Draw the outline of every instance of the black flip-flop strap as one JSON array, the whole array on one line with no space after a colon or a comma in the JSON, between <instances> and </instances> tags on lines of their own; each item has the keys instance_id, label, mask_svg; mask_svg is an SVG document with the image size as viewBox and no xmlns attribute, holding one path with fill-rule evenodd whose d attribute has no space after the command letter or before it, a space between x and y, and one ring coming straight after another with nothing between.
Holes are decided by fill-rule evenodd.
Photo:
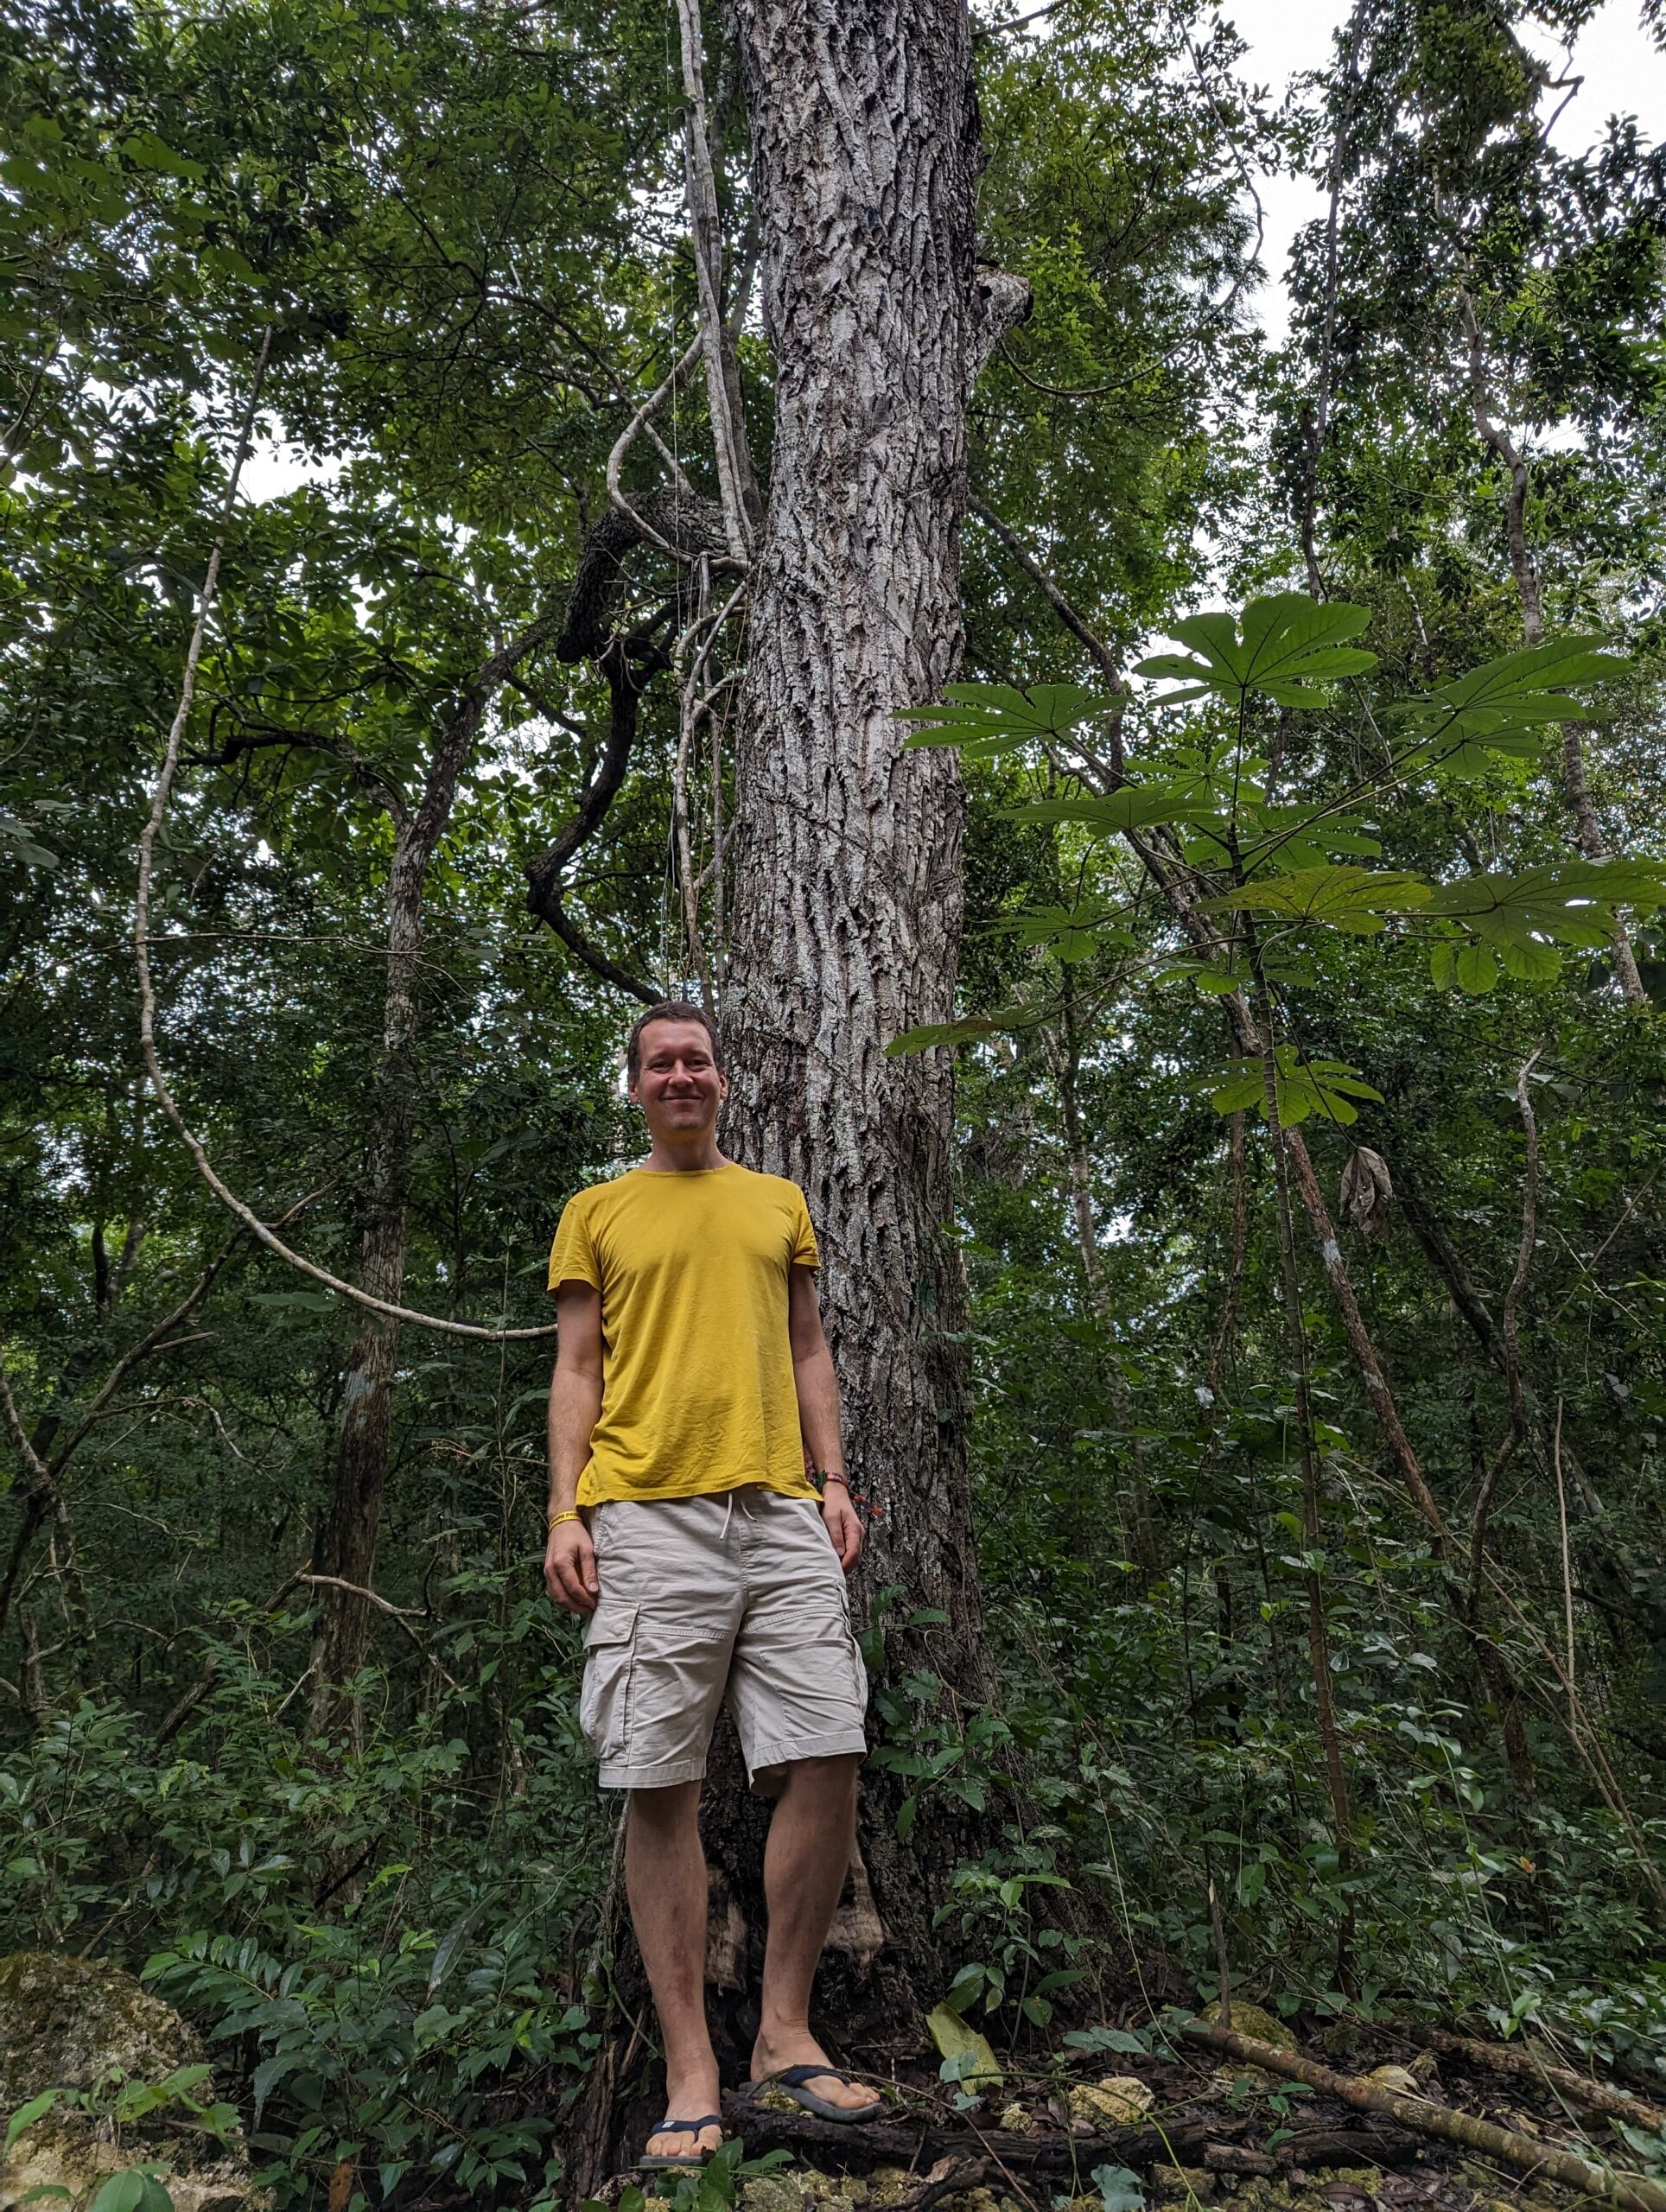
<instances>
[{"instance_id":1,"label":"black flip-flop strap","mask_svg":"<svg viewBox=\"0 0 1666 2212\"><path fill-rule=\"evenodd\" d=\"M667 2118L649 2132L655 2137L667 2133L687 2133L697 2134L709 2126L722 2126L721 2116L715 2113L693 2120L674 2120Z\"/></svg>"},{"instance_id":2,"label":"black flip-flop strap","mask_svg":"<svg viewBox=\"0 0 1666 2212\"><path fill-rule=\"evenodd\" d=\"M825 2063L798 2064L785 2069L773 2078L786 2088L804 2088L811 2081L820 2078L830 2078L853 2088L858 2086L853 2076L839 2068Z\"/></svg>"}]
</instances>

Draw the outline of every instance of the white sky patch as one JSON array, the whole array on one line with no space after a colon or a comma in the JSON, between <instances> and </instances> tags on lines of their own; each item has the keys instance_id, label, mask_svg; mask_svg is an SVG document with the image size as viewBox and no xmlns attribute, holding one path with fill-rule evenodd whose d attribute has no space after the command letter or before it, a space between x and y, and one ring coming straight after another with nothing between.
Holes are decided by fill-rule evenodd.
<instances>
[{"instance_id":1,"label":"white sky patch","mask_svg":"<svg viewBox=\"0 0 1666 2212\"><path fill-rule=\"evenodd\" d=\"M1564 156L1580 154L1601 140L1611 115L1632 114L1651 143L1666 135L1666 55L1656 49L1639 22L1635 0L1607 0L1574 42L1570 65L1552 40L1541 31L1525 41L1558 75L1578 74L1584 80L1555 123L1551 142ZM1313 0L1300 9L1284 0L1235 0L1222 12L1248 44L1242 72L1280 99L1296 73L1327 67L1332 57L1332 38L1351 13L1351 0ZM1266 225L1262 257L1269 280L1251 306L1272 344L1282 343L1289 326L1285 283L1291 245L1299 229L1325 215L1325 194L1310 177L1262 175L1256 179ZM1546 118L1564 94L1547 94Z\"/></svg>"},{"instance_id":2,"label":"white sky patch","mask_svg":"<svg viewBox=\"0 0 1666 2212\"><path fill-rule=\"evenodd\" d=\"M239 479L239 495L252 505L260 505L286 495L305 484L333 486L340 481L349 463L347 455L309 456L299 446L289 445L270 436L254 441Z\"/></svg>"}]
</instances>

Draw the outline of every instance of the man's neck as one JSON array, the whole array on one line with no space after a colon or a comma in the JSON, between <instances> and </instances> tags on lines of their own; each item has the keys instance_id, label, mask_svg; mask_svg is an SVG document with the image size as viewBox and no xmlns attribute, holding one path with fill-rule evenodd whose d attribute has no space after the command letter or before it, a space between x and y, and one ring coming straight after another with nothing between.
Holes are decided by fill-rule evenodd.
<instances>
[{"instance_id":1,"label":"man's neck","mask_svg":"<svg viewBox=\"0 0 1666 2212\"><path fill-rule=\"evenodd\" d=\"M672 1137L654 1135L647 1158L641 1165L645 1171L660 1173L685 1173L710 1171L730 1164L718 1147L715 1129Z\"/></svg>"}]
</instances>

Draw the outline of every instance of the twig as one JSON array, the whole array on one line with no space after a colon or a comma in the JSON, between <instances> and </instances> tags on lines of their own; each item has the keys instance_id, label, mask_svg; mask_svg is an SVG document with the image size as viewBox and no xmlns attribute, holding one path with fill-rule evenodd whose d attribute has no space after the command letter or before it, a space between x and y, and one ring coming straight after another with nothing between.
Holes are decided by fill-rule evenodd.
<instances>
[{"instance_id":1,"label":"twig","mask_svg":"<svg viewBox=\"0 0 1666 2212\"><path fill-rule=\"evenodd\" d=\"M1536 1245L1538 1155L1538 1133L1528 1086L1530 1074L1545 1047L1539 1046L1518 1071L1514 1091L1526 1137L1521 1233L1516 1265L1504 1300L1502 1338L1510 1415L1508 1430L1479 1486L1472 1512L1470 1540L1472 1607L1478 1598L1481 1560L1485 1555L1488 1516L1497 1482L1525 1433L1525 1414L1517 1315Z\"/></svg>"},{"instance_id":2,"label":"twig","mask_svg":"<svg viewBox=\"0 0 1666 2212\"><path fill-rule=\"evenodd\" d=\"M730 558L741 570L746 568L758 496L736 404L738 394L731 339L722 315L722 243L721 217L706 123L702 25L698 0L677 0L683 80L686 105L684 131L687 192L697 279L700 340L704 354L715 461Z\"/></svg>"},{"instance_id":3,"label":"twig","mask_svg":"<svg viewBox=\"0 0 1666 2212\"><path fill-rule=\"evenodd\" d=\"M1553 1455L1557 1495L1567 1655L1567 1674L1571 1709L1576 1693L1576 1661L1573 1591L1565 1483L1563 1474L1561 1445L1563 1399L1558 1396L1554 1428Z\"/></svg>"},{"instance_id":4,"label":"twig","mask_svg":"<svg viewBox=\"0 0 1666 2212\"><path fill-rule=\"evenodd\" d=\"M760 2105L745 2090L724 2094L723 2110L751 2145L836 2152L843 2158L874 2164L909 2164L916 2160L969 2156L966 2123L952 2126L922 2124L919 2118L869 2120L858 2128L822 2120L803 2110L785 2113ZM1110 2160L1132 2164L1198 2152L1220 2132L1218 2114L1196 2120L1180 2120L1160 2127L1144 2124L1086 2138L1053 2133L1026 2136L1011 2131L977 2129L974 2136L979 2149L1007 2172L1029 2170L1070 2172Z\"/></svg>"},{"instance_id":5,"label":"twig","mask_svg":"<svg viewBox=\"0 0 1666 2212\"><path fill-rule=\"evenodd\" d=\"M160 1724L156 1739L158 1747L171 1738L208 1693L218 1672L218 1659L212 1651L205 1661L197 1681L185 1692ZM309 1560L285 1580L264 1603L260 1610L267 1615L276 1611L284 1600L300 1584L311 1563Z\"/></svg>"},{"instance_id":6,"label":"twig","mask_svg":"<svg viewBox=\"0 0 1666 2212\"><path fill-rule=\"evenodd\" d=\"M648 541L674 558L685 563L693 557L654 530L629 503L620 486L624 458L633 442L701 353L704 337L697 335L656 389L642 402L609 453L606 471L606 483L610 502L636 525ZM680 479L678 490L686 488L687 478Z\"/></svg>"},{"instance_id":7,"label":"twig","mask_svg":"<svg viewBox=\"0 0 1666 2212\"><path fill-rule=\"evenodd\" d=\"M462 1694L462 1688L410 1625L411 1619L429 1618L423 1609L399 1607L367 1587L334 1575L303 1573L296 1579L306 1586L334 1587L361 1598L394 1620L415 1647L426 1663L432 1666L451 1688Z\"/></svg>"}]
</instances>

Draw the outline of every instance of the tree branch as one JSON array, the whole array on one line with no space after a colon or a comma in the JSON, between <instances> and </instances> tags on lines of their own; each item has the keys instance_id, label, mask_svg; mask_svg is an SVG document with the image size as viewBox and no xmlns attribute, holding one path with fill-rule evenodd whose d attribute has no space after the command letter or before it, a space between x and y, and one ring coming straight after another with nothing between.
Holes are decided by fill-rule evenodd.
<instances>
[{"instance_id":1,"label":"tree branch","mask_svg":"<svg viewBox=\"0 0 1666 2212\"><path fill-rule=\"evenodd\" d=\"M625 638L614 637L601 653L597 665L608 683L612 707L607 744L595 773L583 792L575 815L547 850L526 866L529 910L546 922L575 956L601 978L648 1005L664 996L659 987L627 971L594 945L564 911L563 876L567 864L599 829L625 779L637 728L641 690Z\"/></svg>"}]
</instances>

